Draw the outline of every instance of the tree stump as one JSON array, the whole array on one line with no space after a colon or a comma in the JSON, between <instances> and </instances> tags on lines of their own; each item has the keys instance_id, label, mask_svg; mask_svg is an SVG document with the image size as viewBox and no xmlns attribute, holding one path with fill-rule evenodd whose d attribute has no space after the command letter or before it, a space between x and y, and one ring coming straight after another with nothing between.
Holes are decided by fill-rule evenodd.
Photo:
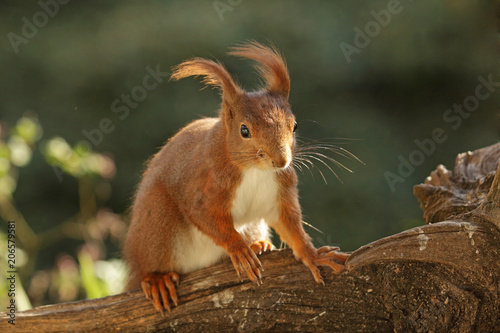
<instances>
[{"instance_id":1,"label":"tree stump","mask_svg":"<svg viewBox=\"0 0 500 333\"><path fill-rule=\"evenodd\" d=\"M336 276L326 269L321 269L326 285L317 285L306 267L294 259L290 250L276 251L260 256L264 267L262 287L247 280L239 281L229 261L182 276L178 291L180 305L164 317L158 314L140 290L99 299L44 306L16 314L15 329L20 332L93 331L144 331L163 330L188 332L263 331L267 330L313 332L500 332L500 167L500 143L469 153L459 154L453 172L440 165L422 185L416 185L414 191L421 204L427 224L371 243L355 251L346 264L347 270ZM9 317L4 313L0 315L0 331L10 331Z\"/></svg>"}]
</instances>

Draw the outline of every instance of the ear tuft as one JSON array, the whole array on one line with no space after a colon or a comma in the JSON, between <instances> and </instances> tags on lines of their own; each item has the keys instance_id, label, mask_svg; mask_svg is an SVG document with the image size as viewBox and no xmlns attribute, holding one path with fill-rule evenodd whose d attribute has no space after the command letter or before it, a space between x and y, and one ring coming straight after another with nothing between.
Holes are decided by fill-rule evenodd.
<instances>
[{"instance_id":1,"label":"ear tuft","mask_svg":"<svg viewBox=\"0 0 500 333\"><path fill-rule=\"evenodd\" d=\"M179 79L191 76L204 76L203 83L217 87L221 89L224 98L232 101L237 94L241 91L240 87L236 85L231 76L224 67L224 66L217 62L202 58L193 58L182 63L174 67L171 77L172 80L179 80Z\"/></svg>"},{"instance_id":2,"label":"ear tuft","mask_svg":"<svg viewBox=\"0 0 500 333\"><path fill-rule=\"evenodd\" d=\"M250 42L231 48L229 54L240 57L251 59L258 63L254 66L266 83L266 89L272 92L276 92L288 99L290 88L290 80L288 70L285 61L275 46L267 47L255 41L250 41Z\"/></svg>"}]
</instances>

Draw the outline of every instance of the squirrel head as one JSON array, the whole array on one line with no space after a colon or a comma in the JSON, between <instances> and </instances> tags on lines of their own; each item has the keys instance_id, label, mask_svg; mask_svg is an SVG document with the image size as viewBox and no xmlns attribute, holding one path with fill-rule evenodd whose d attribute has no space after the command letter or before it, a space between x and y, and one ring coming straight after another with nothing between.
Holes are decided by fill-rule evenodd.
<instances>
[{"instance_id":1,"label":"squirrel head","mask_svg":"<svg viewBox=\"0 0 500 333\"><path fill-rule=\"evenodd\" d=\"M231 48L228 54L256 61L255 67L265 84L260 90L253 92L248 92L242 89L232 78L223 65L218 62L201 58L193 58L174 67L171 79L176 80L189 76L204 76L203 83L218 87L222 94L222 102L220 116L223 123L224 135L227 150L232 161L244 168L255 166L264 169L282 170L287 168L291 165L295 143L295 132L297 125L288 101L290 86L290 80L286 64L283 58L275 47L267 47L254 41Z\"/></svg>"}]
</instances>

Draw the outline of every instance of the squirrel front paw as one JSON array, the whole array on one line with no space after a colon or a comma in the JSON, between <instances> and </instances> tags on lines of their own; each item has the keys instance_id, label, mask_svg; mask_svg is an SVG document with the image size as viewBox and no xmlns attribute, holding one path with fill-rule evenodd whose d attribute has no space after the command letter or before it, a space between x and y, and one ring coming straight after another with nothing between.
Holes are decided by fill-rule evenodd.
<instances>
[{"instance_id":1,"label":"squirrel front paw","mask_svg":"<svg viewBox=\"0 0 500 333\"><path fill-rule=\"evenodd\" d=\"M346 267L343 265L350 255L342 252L338 252L339 248L331 246L324 246L318 249L312 249L312 251L308 251L297 255L298 259L300 259L311 271L313 275L316 282L319 283L324 284L324 282L320 272L318 266L328 266L337 274L341 273ZM337 263L336 261L340 262L341 264Z\"/></svg>"},{"instance_id":2,"label":"squirrel front paw","mask_svg":"<svg viewBox=\"0 0 500 333\"><path fill-rule=\"evenodd\" d=\"M254 251L251 247L243 243L242 246L235 250L230 252L230 257L234 267L240 279L242 278L243 270L245 270L250 280L258 284L262 284L262 276L260 270L264 270L262 266Z\"/></svg>"},{"instance_id":3,"label":"squirrel front paw","mask_svg":"<svg viewBox=\"0 0 500 333\"><path fill-rule=\"evenodd\" d=\"M170 313L171 309L169 300L169 296L176 307L178 304L178 299L175 288L174 283L178 286L179 284L179 275L173 271L169 273L150 273L142 280L141 285L143 291L146 296L153 304L154 308L164 316L164 309L167 309Z\"/></svg>"},{"instance_id":4,"label":"squirrel front paw","mask_svg":"<svg viewBox=\"0 0 500 333\"><path fill-rule=\"evenodd\" d=\"M264 252L271 251L275 249L274 245L269 241L267 240L258 240L251 244L250 247L256 254L260 254Z\"/></svg>"}]
</instances>

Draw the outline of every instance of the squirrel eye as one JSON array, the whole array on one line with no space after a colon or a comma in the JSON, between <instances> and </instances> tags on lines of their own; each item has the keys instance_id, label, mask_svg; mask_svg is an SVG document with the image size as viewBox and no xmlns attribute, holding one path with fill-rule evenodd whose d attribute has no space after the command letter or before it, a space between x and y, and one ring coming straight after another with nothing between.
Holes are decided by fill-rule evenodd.
<instances>
[{"instance_id":1,"label":"squirrel eye","mask_svg":"<svg viewBox=\"0 0 500 333\"><path fill-rule=\"evenodd\" d=\"M247 126L243 124L242 126L241 124L241 127L240 132L242 137L245 138L250 138L251 136L250 132Z\"/></svg>"},{"instance_id":2,"label":"squirrel eye","mask_svg":"<svg viewBox=\"0 0 500 333\"><path fill-rule=\"evenodd\" d=\"M298 126L296 121L295 120L294 125L293 132L296 132Z\"/></svg>"}]
</instances>

